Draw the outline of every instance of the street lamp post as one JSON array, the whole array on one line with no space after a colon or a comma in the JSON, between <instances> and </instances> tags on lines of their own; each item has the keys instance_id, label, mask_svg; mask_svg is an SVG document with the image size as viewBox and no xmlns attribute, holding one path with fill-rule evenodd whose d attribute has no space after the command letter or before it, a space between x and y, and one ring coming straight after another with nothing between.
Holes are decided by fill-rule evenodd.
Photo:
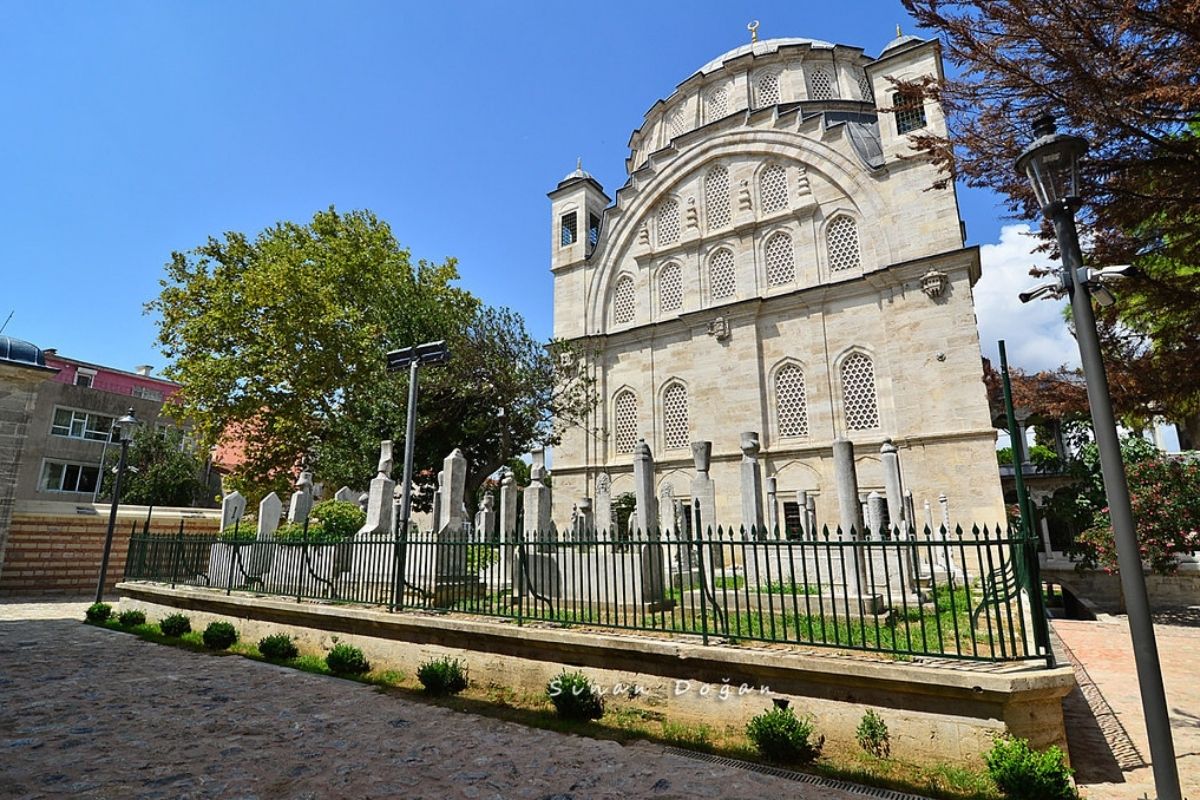
<instances>
[{"instance_id":1,"label":"street lamp post","mask_svg":"<svg viewBox=\"0 0 1200 800\"><path fill-rule=\"evenodd\" d=\"M139 422L134 415L134 411L131 407L125 416L117 420L114 425L120 444L119 458L114 481L112 500L95 599L97 603L102 601L111 551L123 477L126 467L128 446L132 440L134 432Z\"/></svg>"},{"instance_id":2,"label":"street lamp post","mask_svg":"<svg viewBox=\"0 0 1200 800\"><path fill-rule=\"evenodd\" d=\"M414 452L417 401L418 397L418 370L421 365L445 364L449 359L449 351L444 340L440 340L387 352L387 371L394 372L409 367L408 403L406 417L406 432L401 497L401 511L397 534L397 550L394 560L391 607L394 611L399 595L399 589L403 576L403 550L400 546L401 537L406 537L411 514L411 488Z\"/></svg>"},{"instance_id":3,"label":"street lamp post","mask_svg":"<svg viewBox=\"0 0 1200 800\"><path fill-rule=\"evenodd\" d=\"M1092 293L1112 301L1093 274L1083 266L1074 215L1080 204L1078 161L1088 147L1085 139L1056 133L1053 117L1044 114L1036 121L1034 131L1038 138L1016 159L1017 172L1029 178L1044 214L1052 221L1063 264L1057 272L1059 284L1021 295L1023 302L1045 291L1065 293L1070 299L1114 537L1131 636L1158 800L1181 800L1181 792L1157 648L1128 489L1091 300Z\"/></svg>"}]
</instances>

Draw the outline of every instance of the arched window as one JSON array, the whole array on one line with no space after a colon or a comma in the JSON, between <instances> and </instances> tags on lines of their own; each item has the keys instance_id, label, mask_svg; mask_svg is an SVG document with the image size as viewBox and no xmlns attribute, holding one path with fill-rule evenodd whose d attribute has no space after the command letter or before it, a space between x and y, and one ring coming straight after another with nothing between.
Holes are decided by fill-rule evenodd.
<instances>
[{"instance_id":1,"label":"arched window","mask_svg":"<svg viewBox=\"0 0 1200 800\"><path fill-rule=\"evenodd\" d=\"M705 122L711 122L715 120L720 119L728 115L728 89L722 85L711 90L706 97L705 106Z\"/></svg>"},{"instance_id":2,"label":"arched window","mask_svg":"<svg viewBox=\"0 0 1200 800\"><path fill-rule=\"evenodd\" d=\"M844 359L841 366L841 375L844 411L847 428L852 431L871 430L879 427L879 416L874 365L871 357L861 352L854 352Z\"/></svg>"},{"instance_id":3,"label":"arched window","mask_svg":"<svg viewBox=\"0 0 1200 800\"><path fill-rule=\"evenodd\" d=\"M669 262L659 270L658 284L659 294L659 306L661 312L675 311L682 307L681 266L676 262Z\"/></svg>"},{"instance_id":4,"label":"arched window","mask_svg":"<svg viewBox=\"0 0 1200 800\"><path fill-rule=\"evenodd\" d=\"M858 73L857 81L861 99L867 102L873 102L874 98L871 80L864 70Z\"/></svg>"},{"instance_id":5,"label":"arched window","mask_svg":"<svg viewBox=\"0 0 1200 800\"><path fill-rule=\"evenodd\" d=\"M719 300L733 297L736 292L736 283L734 257L732 252L726 248L721 248L712 254L709 260L709 275L710 299Z\"/></svg>"},{"instance_id":6,"label":"arched window","mask_svg":"<svg viewBox=\"0 0 1200 800\"><path fill-rule=\"evenodd\" d=\"M777 74L772 72L761 73L757 78L755 86L755 108L763 108L780 104L779 78Z\"/></svg>"},{"instance_id":7,"label":"arched window","mask_svg":"<svg viewBox=\"0 0 1200 800\"><path fill-rule=\"evenodd\" d=\"M660 203L657 213L657 240L659 246L671 245L678 241L680 221L678 202L672 197Z\"/></svg>"},{"instance_id":8,"label":"arched window","mask_svg":"<svg viewBox=\"0 0 1200 800\"><path fill-rule=\"evenodd\" d=\"M779 436L784 437L803 437L808 435L807 402L805 380L803 371L798 365L790 363L780 368L776 373L775 384L775 394Z\"/></svg>"},{"instance_id":9,"label":"arched window","mask_svg":"<svg viewBox=\"0 0 1200 800\"><path fill-rule=\"evenodd\" d=\"M780 164L770 164L762 171L759 181L760 201L763 213L768 213L784 209L788 207L788 192L786 170Z\"/></svg>"},{"instance_id":10,"label":"arched window","mask_svg":"<svg viewBox=\"0 0 1200 800\"><path fill-rule=\"evenodd\" d=\"M769 286L780 286L793 282L795 278L795 267L793 247L791 237L788 233L781 231L771 236L766 243L765 256L767 279Z\"/></svg>"},{"instance_id":11,"label":"arched window","mask_svg":"<svg viewBox=\"0 0 1200 800\"><path fill-rule=\"evenodd\" d=\"M833 99L834 78L830 69L826 67L817 67L809 73L810 100L829 100Z\"/></svg>"},{"instance_id":12,"label":"arched window","mask_svg":"<svg viewBox=\"0 0 1200 800\"><path fill-rule=\"evenodd\" d=\"M622 324L630 322L634 319L636 304L634 282L632 276L626 275L619 278L613 290L613 318L615 323Z\"/></svg>"},{"instance_id":13,"label":"arched window","mask_svg":"<svg viewBox=\"0 0 1200 800\"><path fill-rule=\"evenodd\" d=\"M672 138L680 135L687 130L687 126L684 106L680 106L673 110L668 118L668 123L670 127Z\"/></svg>"},{"instance_id":14,"label":"arched window","mask_svg":"<svg viewBox=\"0 0 1200 800\"><path fill-rule=\"evenodd\" d=\"M664 443L667 450L683 449L689 447L688 393L685 384L675 382L669 385L663 393L663 415Z\"/></svg>"},{"instance_id":15,"label":"arched window","mask_svg":"<svg viewBox=\"0 0 1200 800\"><path fill-rule=\"evenodd\" d=\"M616 453L632 453L636 444L638 431L637 418L637 400L635 394L630 390L626 389L619 392L614 399L614 422L613 426L614 436L614 445Z\"/></svg>"},{"instance_id":16,"label":"arched window","mask_svg":"<svg viewBox=\"0 0 1200 800\"><path fill-rule=\"evenodd\" d=\"M704 187L704 198L707 228L710 230L728 225L731 219L731 212L729 178L727 167L717 164L706 173Z\"/></svg>"},{"instance_id":17,"label":"arched window","mask_svg":"<svg viewBox=\"0 0 1200 800\"><path fill-rule=\"evenodd\" d=\"M860 252L856 221L850 216L843 214L834 218L827 227L826 234L828 255L830 270L834 272L857 268L861 266Z\"/></svg>"}]
</instances>

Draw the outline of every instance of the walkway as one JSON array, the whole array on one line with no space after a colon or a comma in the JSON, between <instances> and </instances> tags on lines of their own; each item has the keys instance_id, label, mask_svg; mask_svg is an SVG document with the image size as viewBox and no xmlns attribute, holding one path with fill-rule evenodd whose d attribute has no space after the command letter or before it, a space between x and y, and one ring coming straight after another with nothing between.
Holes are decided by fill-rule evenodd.
<instances>
[{"instance_id":1,"label":"walkway","mask_svg":"<svg viewBox=\"0 0 1200 800\"><path fill-rule=\"evenodd\" d=\"M0 603L0 749L4 765L0 797L169 798L533 798L537 800L581 800L595 798L745 798L784 797L861 800L864 795L810 786L780 778L676 756L650 743L620 744L534 729L377 693L375 688L234 657L209 657L80 624L86 603Z\"/></svg>"}]
</instances>

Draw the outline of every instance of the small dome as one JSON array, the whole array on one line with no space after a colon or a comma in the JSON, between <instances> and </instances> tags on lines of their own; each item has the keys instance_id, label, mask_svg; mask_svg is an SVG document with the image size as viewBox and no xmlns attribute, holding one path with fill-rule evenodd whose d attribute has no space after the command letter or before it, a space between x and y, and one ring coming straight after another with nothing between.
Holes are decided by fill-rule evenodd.
<instances>
[{"instance_id":1,"label":"small dome","mask_svg":"<svg viewBox=\"0 0 1200 800\"><path fill-rule=\"evenodd\" d=\"M885 46L881 52L881 56L895 50L905 48L909 46L926 42L927 40L915 35L909 34L907 35L898 35Z\"/></svg>"},{"instance_id":2,"label":"small dome","mask_svg":"<svg viewBox=\"0 0 1200 800\"><path fill-rule=\"evenodd\" d=\"M560 182L561 183L578 179L591 179L592 175L582 169L581 164L577 164L576 169L566 175Z\"/></svg>"},{"instance_id":3,"label":"small dome","mask_svg":"<svg viewBox=\"0 0 1200 800\"><path fill-rule=\"evenodd\" d=\"M0 361L44 367L45 363L44 353L41 349L29 342L0 334Z\"/></svg>"}]
</instances>

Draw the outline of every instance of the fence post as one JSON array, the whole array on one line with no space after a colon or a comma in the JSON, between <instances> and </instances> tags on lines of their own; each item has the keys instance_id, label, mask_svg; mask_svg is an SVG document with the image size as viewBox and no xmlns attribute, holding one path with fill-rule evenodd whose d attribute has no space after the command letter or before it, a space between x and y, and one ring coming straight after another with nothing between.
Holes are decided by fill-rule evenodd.
<instances>
[{"instance_id":1,"label":"fence post","mask_svg":"<svg viewBox=\"0 0 1200 800\"><path fill-rule=\"evenodd\" d=\"M171 586L173 590L176 585L179 560L183 545L182 526L182 520L181 520L179 533L177 534L174 551L172 559L172 565Z\"/></svg>"},{"instance_id":2,"label":"fence post","mask_svg":"<svg viewBox=\"0 0 1200 800\"><path fill-rule=\"evenodd\" d=\"M700 609L702 644L708 645L706 594L707 590L707 574L703 556L706 544L703 528L701 528L702 520L701 508L699 499L693 499L693 505L694 529L696 533L696 540L698 544L696 550L698 566L697 572L700 583Z\"/></svg>"},{"instance_id":3,"label":"fence post","mask_svg":"<svg viewBox=\"0 0 1200 800\"><path fill-rule=\"evenodd\" d=\"M1040 576L1040 566L1038 558L1037 545L1038 540L1034 536L1026 535L1022 544L1022 551L1025 555L1026 568L1025 575L1030 598L1031 612L1034 631L1035 644L1044 650L1047 667L1055 667L1055 660L1051 644L1045 604Z\"/></svg>"}]
</instances>

